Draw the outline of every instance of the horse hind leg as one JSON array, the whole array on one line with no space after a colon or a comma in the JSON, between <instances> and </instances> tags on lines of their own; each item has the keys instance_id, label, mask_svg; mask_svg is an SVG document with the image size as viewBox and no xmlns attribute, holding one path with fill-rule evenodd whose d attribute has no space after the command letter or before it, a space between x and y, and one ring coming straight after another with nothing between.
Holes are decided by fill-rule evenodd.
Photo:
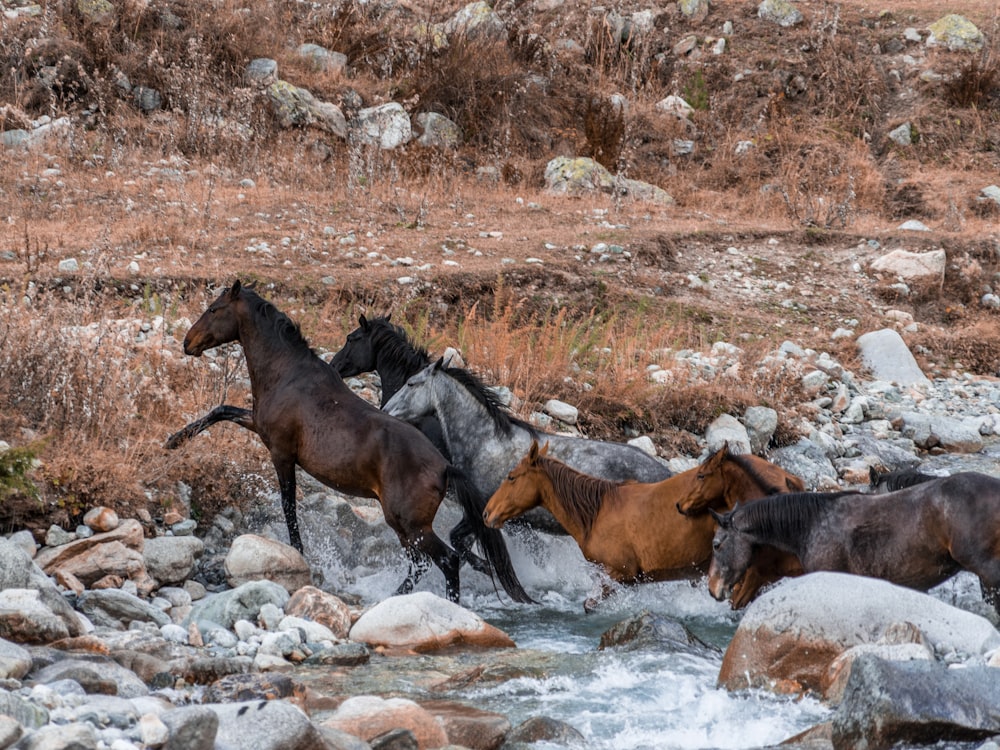
<instances>
[{"instance_id":1,"label":"horse hind leg","mask_svg":"<svg viewBox=\"0 0 1000 750\"><path fill-rule=\"evenodd\" d=\"M415 546L404 544L404 550L409 562L407 575L396 590L396 595L403 595L411 593L417 583L429 567L430 563L426 555Z\"/></svg>"},{"instance_id":2,"label":"horse hind leg","mask_svg":"<svg viewBox=\"0 0 1000 750\"><path fill-rule=\"evenodd\" d=\"M446 595L449 600L457 603L459 601L460 589L459 570L461 562L457 553L446 545L429 527L413 541L403 545L408 549L414 549L431 560L442 572L445 578ZM423 570L417 572L411 568L411 574L408 579L416 573L413 583L422 575ZM424 564L426 570L426 560Z\"/></svg>"},{"instance_id":3,"label":"horse hind leg","mask_svg":"<svg viewBox=\"0 0 1000 750\"><path fill-rule=\"evenodd\" d=\"M475 542L475 528L466 515L451 531L449 539L452 546L458 554L460 559L468 563L474 570L492 577L492 571L488 563L472 551L472 547Z\"/></svg>"},{"instance_id":4,"label":"horse hind leg","mask_svg":"<svg viewBox=\"0 0 1000 750\"><path fill-rule=\"evenodd\" d=\"M200 419L190 423L168 437L164 447L170 450L178 448L195 436L216 423L224 421L231 421L253 432L257 432L256 426L253 419L253 411L243 408L225 404L214 408Z\"/></svg>"},{"instance_id":5,"label":"horse hind leg","mask_svg":"<svg viewBox=\"0 0 1000 750\"><path fill-rule=\"evenodd\" d=\"M296 508L296 490L295 463L272 458L277 473L282 503L282 509L289 537L289 544L301 553L305 553L303 547L298 526Z\"/></svg>"}]
</instances>

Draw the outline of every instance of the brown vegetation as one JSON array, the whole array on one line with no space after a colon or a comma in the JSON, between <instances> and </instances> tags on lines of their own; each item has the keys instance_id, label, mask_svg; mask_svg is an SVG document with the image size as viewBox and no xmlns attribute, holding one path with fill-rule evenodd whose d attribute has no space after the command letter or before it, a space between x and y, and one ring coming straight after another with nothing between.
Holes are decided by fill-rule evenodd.
<instances>
[{"instance_id":1,"label":"brown vegetation","mask_svg":"<svg viewBox=\"0 0 1000 750\"><path fill-rule=\"evenodd\" d=\"M623 36L587 3L536 13L531 3L496 2L510 32L505 39L458 38L442 50L424 29L451 16L462 3L291 3L275 0L201 5L191 2L118 3L113 24L89 22L70 0L43 3L41 16L2 21L0 95L5 130L37 117L69 115L79 125L68 139L29 151L0 150L0 405L0 437L42 459L32 475L41 495L0 492L0 517L6 528L72 522L93 503L159 513L191 496L193 512L205 518L274 484L257 437L225 425L177 453L162 449L165 436L216 403L248 404L238 352L209 363L184 359L177 343L216 288L238 277L259 282L261 291L298 321L316 348L335 350L360 313L390 313L433 353L458 345L471 368L515 391L523 414L553 396L579 405L586 433L617 439L648 432L665 454L697 451L696 437L717 414L764 402L783 413L779 440L790 440L800 398L793 380L755 374L755 361L787 337L852 362L853 350L828 339L845 318L880 326L878 310L889 304L911 310L923 326L914 343L927 367L996 374L995 315L977 304L998 268L997 213L974 198L1000 171L1000 61L992 5L972 2L960 9L985 32L990 43L980 55L912 48L924 61L914 69L889 52L907 26L921 28L945 12L936 3L914 1L877 15L858 3L799 2L807 22L787 30L759 21L754 3L715 3L704 22L686 21L671 3L655 15L655 34ZM246 63L264 55L277 59L282 76L348 111L393 99L412 112L438 111L461 125L465 142L453 153L408 146L391 152L356 147L314 129L281 130L264 96L243 81ZM678 200L669 210L604 194L575 200L541 193L544 166L555 155L590 155L614 171L660 185ZM946 248L951 263L944 286L901 299L887 281L859 283L846 252L870 238L885 247ZM731 245L754 256L747 280L779 279L815 292L798 312L752 297L732 279L706 291L690 287L688 276L719 277ZM730 378L704 383L677 372L668 387L648 383L646 366L672 367L668 351L706 350L718 340L738 344L745 351ZM293 53L305 41L345 52L351 67L346 77L315 71ZM696 109L688 122L666 116L653 106L668 94L682 94ZM161 110L143 116L121 78L162 94ZM921 239L894 229L906 217L930 223L935 232ZM888 138L889 131L908 120L915 144L903 150ZM589 250L601 241L630 253L600 264ZM709 51L726 19L737 27L723 55ZM695 54L677 55L672 46L689 33L696 37ZM416 273L393 262L404 256L432 267ZM495 168L498 185L476 179L478 167ZM57 270L66 257L83 264L74 275ZM691 155L678 153L677 140L695 142ZM941 76L928 82L918 76L925 67Z\"/></svg>"}]
</instances>

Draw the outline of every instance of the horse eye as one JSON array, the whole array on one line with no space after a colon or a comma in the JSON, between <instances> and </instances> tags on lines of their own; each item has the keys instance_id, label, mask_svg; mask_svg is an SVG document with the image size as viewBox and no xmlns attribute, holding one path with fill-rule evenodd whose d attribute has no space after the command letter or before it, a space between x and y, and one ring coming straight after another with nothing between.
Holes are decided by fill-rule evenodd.
<instances>
[{"instance_id":1,"label":"horse eye","mask_svg":"<svg viewBox=\"0 0 1000 750\"><path fill-rule=\"evenodd\" d=\"M712 546L713 550L717 551L721 546L721 540L713 540Z\"/></svg>"}]
</instances>

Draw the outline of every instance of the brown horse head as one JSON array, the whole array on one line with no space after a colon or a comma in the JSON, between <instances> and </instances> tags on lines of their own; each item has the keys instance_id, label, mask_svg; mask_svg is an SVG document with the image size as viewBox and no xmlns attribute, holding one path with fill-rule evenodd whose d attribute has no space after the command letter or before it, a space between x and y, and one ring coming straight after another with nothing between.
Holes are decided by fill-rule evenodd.
<instances>
[{"instance_id":1,"label":"brown horse head","mask_svg":"<svg viewBox=\"0 0 1000 750\"><path fill-rule=\"evenodd\" d=\"M239 298L242 287L238 279L216 299L189 330L184 339L183 348L186 355L200 356L204 351L239 339L239 328L238 319L232 306Z\"/></svg>"},{"instance_id":2,"label":"brown horse head","mask_svg":"<svg viewBox=\"0 0 1000 750\"><path fill-rule=\"evenodd\" d=\"M686 493L677 502L677 509L682 515L691 516L698 515L713 506L720 505L724 499L726 488L726 477L724 473L724 464L730 455L728 441L722 447L702 462L694 471Z\"/></svg>"},{"instance_id":3,"label":"brown horse head","mask_svg":"<svg viewBox=\"0 0 1000 750\"><path fill-rule=\"evenodd\" d=\"M540 471L539 460L548 454L548 441L540 448L538 441L533 439L529 450L517 465L512 469L488 502L483 512L484 523L491 528L499 528L507 521L541 504L542 496L538 476Z\"/></svg>"}]
</instances>

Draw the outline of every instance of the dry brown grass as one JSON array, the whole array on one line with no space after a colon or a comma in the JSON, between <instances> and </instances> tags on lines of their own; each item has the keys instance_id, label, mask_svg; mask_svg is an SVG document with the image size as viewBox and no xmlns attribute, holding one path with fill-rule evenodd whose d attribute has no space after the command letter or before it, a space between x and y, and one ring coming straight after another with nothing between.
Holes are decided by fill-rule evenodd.
<instances>
[{"instance_id":1,"label":"dry brown grass","mask_svg":"<svg viewBox=\"0 0 1000 750\"><path fill-rule=\"evenodd\" d=\"M0 87L4 121L22 126L28 117L90 114L68 141L26 152L0 151L0 249L16 256L0 262L0 440L39 447L42 505L2 503L0 518L9 527L51 518L70 523L92 502L159 512L191 491L195 514L206 519L228 502L244 503L274 482L265 452L254 435L223 425L175 453L162 450L164 437L222 400L248 405L237 356L218 370L182 358L176 337L151 346L113 340L117 320L194 319L208 302L211 287L250 278L298 322L316 347L335 349L360 312L392 315L434 352L455 344L487 380L513 388L523 416L554 396L580 406L584 431L612 439L648 431L665 453L698 452L696 437L718 414L765 402L783 413L778 441L790 440L799 393L791 375L757 373L755 363L779 338L818 339L831 321L852 315L873 326L881 322L871 307L791 316L779 308L743 309L740 296L686 290L685 274L712 268L701 242L719 251L772 233L810 253L879 237L887 245L914 245L891 230L904 217L935 223L937 241L959 262L942 287L890 302L912 309L928 326L919 343L935 358L991 373L995 321L974 305L983 285L996 282L996 213L973 198L1000 171L995 32L979 57L931 52L942 82L923 83L905 69L897 81L888 57L871 50L937 16L937 6L914 0L878 18L860 2L806 3L809 23L786 31L762 24L750 5L716 4L704 23L684 21L672 4L653 15L656 34L626 34L578 5L531 16L528 3L496 3L510 25L507 39L456 39L442 49L421 29L450 17L461 2L309 5L275 1L170 4L179 26L155 4L125 2L111 27L86 24L68 0L45 3L42 18L3 22ZM466 134L463 146L451 153L410 146L391 152L349 146L318 130L279 130L263 96L242 80L249 59L274 56L284 77L334 103L404 101L413 113L433 109L456 119ZM677 207L664 209L604 195L578 199L540 194L542 170L553 155L591 155L613 170L656 183L676 197ZM715 341L732 341L746 349L732 373L713 382L694 381L671 357L678 349L708 350ZM294 47L309 40L345 52L351 64L346 76L321 73L297 58ZM116 84L116 71L162 92L166 106L147 117ZM653 104L672 93L685 94L698 108L688 123L656 111ZM594 264L588 250L597 242L621 243L634 255L629 263ZM413 286L397 285L401 255L434 266ZM709 52L724 16L739 27L724 55ZM886 133L906 119L913 123L916 145L897 149ZM992 0L965 9L984 30L996 16ZM698 36L697 54L679 58L669 46L686 33ZM797 259L793 255L767 260L767 273L782 279ZM669 387L651 385L645 368L654 363L671 372ZM474 170L485 165L501 171L500 185L478 182ZM86 265L75 277L58 272L57 262L71 256ZM580 54L554 44L568 35L582 43ZM82 339L74 327L96 322L97 334ZM674 140L694 140L692 154L679 153ZM833 353L849 364L853 351L841 344ZM628 110L612 106L612 94L625 95ZM816 274L848 273L829 265ZM349 230L357 245L339 244ZM30 309L20 298L34 290Z\"/></svg>"}]
</instances>

